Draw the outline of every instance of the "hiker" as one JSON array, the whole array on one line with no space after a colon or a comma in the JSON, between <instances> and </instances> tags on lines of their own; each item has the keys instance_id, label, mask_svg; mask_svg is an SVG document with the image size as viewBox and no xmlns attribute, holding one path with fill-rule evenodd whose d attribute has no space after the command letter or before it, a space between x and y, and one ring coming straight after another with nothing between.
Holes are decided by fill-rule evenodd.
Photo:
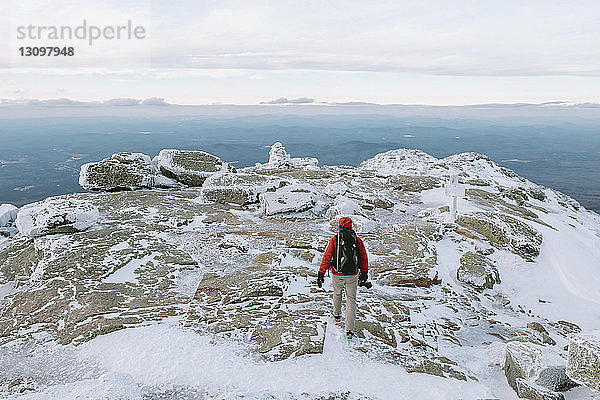
<instances>
[{"instance_id":1,"label":"hiker","mask_svg":"<svg viewBox=\"0 0 600 400\"><path fill-rule=\"evenodd\" d=\"M367 254L363 242L356 234L352 228L352 220L348 217L344 217L339 220L339 227L337 235L331 238L324 254L320 267L317 280L318 287L322 287L325 272L331 267L333 274L332 278L333 292L333 314L336 322L341 321L341 310L342 290L345 289L346 297L346 308L345 327L348 340L352 338L355 327L357 286L372 286L367 282L368 262Z\"/></svg>"}]
</instances>

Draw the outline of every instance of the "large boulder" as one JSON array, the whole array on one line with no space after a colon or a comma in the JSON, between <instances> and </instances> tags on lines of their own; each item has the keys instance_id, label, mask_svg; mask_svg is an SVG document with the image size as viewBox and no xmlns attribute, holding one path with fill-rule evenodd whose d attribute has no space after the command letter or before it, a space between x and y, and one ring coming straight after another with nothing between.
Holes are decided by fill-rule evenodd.
<instances>
[{"instance_id":1,"label":"large boulder","mask_svg":"<svg viewBox=\"0 0 600 400\"><path fill-rule=\"evenodd\" d=\"M41 202L27 205L21 208L17 214L16 223L19 232L34 237L50 234L63 233L71 233L86 230L97 222L99 215L98 208L92 204L80 199L70 198L66 196L60 196L47 199Z\"/></svg>"},{"instance_id":2,"label":"large boulder","mask_svg":"<svg viewBox=\"0 0 600 400\"><path fill-rule=\"evenodd\" d=\"M17 207L10 204L0 204L0 227L5 227L13 224L15 220L17 215L18 209Z\"/></svg>"},{"instance_id":3,"label":"large boulder","mask_svg":"<svg viewBox=\"0 0 600 400\"><path fill-rule=\"evenodd\" d=\"M567 375L572 379L577 382L597 391L600 391L600 331L590 332L575 334L570 338L567 368Z\"/></svg>"},{"instance_id":4,"label":"large boulder","mask_svg":"<svg viewBox=\"0 0 600 400\"><path fill-rule=\"evenodd\" d=\"M506 350L506 356L504 370L508 382L513 389L518 392L517 379L533 380L537 378L540 372L545 366L541 347L530 343L516 341L507 343Z\"/></svg>"},{"instance_id":5,"label":"large boulder","mask_svg":"<svg viewBox=\"0 0 600 400\"><path fill-rule=\"evenodd\" d=\"M333 222L338 222L339 218L352 215L360 215L364 213L364 210L360 206L357 201L345 196L341 195L336 195L333 205L328 208L325 215L329 220Z\"/></svg>"},{"instance_id":6,"label":"large boulder","mask_svg":"<svg viewBox=\"0 0 600 400\"><path fill-rule=\"evenodd\" d=\"M569 378L566 373L566 366L563 365L559 366L549 366L543 369L536 380L534 384L550 390L559 392L566 391L574 387L578 386L578 384Z\"/></svg>"},{"instance_id":7,"label":"large boulder","mask_svg":"<svg viewBox=\"0 0 600 400\"><path fill-rule=\"evenodd\" d=\"M287 181L263 175L246 173L219 173L213 175L206 179L202 188L202 193L205 199L219 203L226 204L230 203L242 205L257 203L259 200L259 195L268 191L273 191L286 185Z\"/></svg>"},{"instance_id":8,"label":"large boulder","mask_svg":"<svg viewBox=\"0 0 600 400\"><path fill-rule=\"evenodd\" d=\"M144 188L152 188L156 187L161 188L175 187L179 184L171 179L158 173L152 164L149 156L139 153L134 153L122 152L114 154L110 157L97 162L82 165L80 170L79 183L84 189L108 191L129 190Z\"/></svg>"},{"instance_id":9,"label":"large boulder","mask_svg":"<svg viewBox=\"0 0 600 400\"><path fill-rule=\"evenodd\" d=\"M514 253L520 256L525 260L531 262L540 254L540 249L543 239L542 234L527 224L509 215L491 212L479 212L471 215L467 215L459 216L456 221L459 224L476 232L487 239L491 243L496 246L508 248Z\"/></svg>"},{"instance_id":10,"label":"large boulder","mask_svg":"<svg viewBox=\"0 0 600 400\"><path fill-rule=\"evenodd\" d=\"M265 215L271 215L289 212L300 212L307 211L315 205L315 196L310 186L305 184L299 185L285 186L273 192L266 192L260 195L260 201L264 211Z\"/></svg>"},{"instance_id":11,"label":"large boulder","mask_svg":"<svg viewBox=\"0 0 600 400\"><path fill-rule=\"evenodd\" d=\"M475 287L480 289L487 288L492 289L494 285L501 282L497 267L486 257L480 254L472 252L466 252L460 259L460 265L457 269L457 280L470 284Z\"/></svg>"},{"instance_id":12,"label":"large boulder","mask_svg":"<svg viewBox=\"0 0 600 400\"><path fill-rule=\"evenodd\" d=\"M207 177L218 172L235 172L235 169L229 164L224 162L218 157L202 151L187 151L171 149L164 149L153 159L153 163L162 174L189 186L202 186Z\"/></svg>"},{"instance_id":13,"label":"large boulder","mask_svg":"<svg viewBox=\"0 0 600 400\"><path fill-rule=\"evenodd\" d=\"M326 186L322 191L325 195L332 198L336 198L336 196L340 195L344 195L348 192L349 188L348 189L347 185L342 182L337 182L335 183L331 183Z\"/></svg>"}]
</instances>

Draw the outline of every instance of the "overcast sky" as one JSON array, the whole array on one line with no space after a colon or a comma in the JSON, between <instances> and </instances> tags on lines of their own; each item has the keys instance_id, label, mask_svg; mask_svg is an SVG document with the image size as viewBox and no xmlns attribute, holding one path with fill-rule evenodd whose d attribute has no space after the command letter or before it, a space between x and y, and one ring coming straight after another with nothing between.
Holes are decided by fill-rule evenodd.
<instances>
[{"instance_id":1,"label":"overcast sky","mask_svg":"<svg viewBox=\"0 0 600 400\"><path fill-rule=\"evenodd\" d=\"M0 99L65 97L80 100L99 100L122 97L163 97L170 103L189 104L229 103L254 104L280 97L295 98L306 97L329 102L355 101L414 104L455 104L563 101L578 102L600 102L600 2L596 1L328 1L160 1L4 0L0 8L0 58ZM92 47L82 40L17 40L17 27L21 25L81 25L83 18L90 24L104 27L132 22L145 28L145 40L99 40ZM18 56L18 47L35 45L74 46L76 57L26 58Z\"/></svg>"}]
</instances>

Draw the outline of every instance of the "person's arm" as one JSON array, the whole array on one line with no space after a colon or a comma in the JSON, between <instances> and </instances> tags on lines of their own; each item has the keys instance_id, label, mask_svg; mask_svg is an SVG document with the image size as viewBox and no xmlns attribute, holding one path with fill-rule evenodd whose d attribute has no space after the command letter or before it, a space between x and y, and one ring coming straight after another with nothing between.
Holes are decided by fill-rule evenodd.
<instances>
[{"instance_id":1,"label":"person's arm","mask_svg":"<svg viewBox=\"0 0 600 400\"><path fill-rule=\"evenodd\" d=\"M326 272L330 265L330 263L332 259L335 252L336 246L336 237L338 236L335 236L331 239L330 239L329 243L323 256L323 258L320 267L319 272L324 274Z\"/></svg>"},{"instance_id":2,"label":"person's arm","mask_svg":"<svg viewBox=\"0 0 600 400\"><path fill-rule=\"evenodd\" d=\"M368 259L367 252L364 245L363 241L359 238L358 238L361 257L361 269L364 271L368 271Z\"/></svg>"}]
</instances>

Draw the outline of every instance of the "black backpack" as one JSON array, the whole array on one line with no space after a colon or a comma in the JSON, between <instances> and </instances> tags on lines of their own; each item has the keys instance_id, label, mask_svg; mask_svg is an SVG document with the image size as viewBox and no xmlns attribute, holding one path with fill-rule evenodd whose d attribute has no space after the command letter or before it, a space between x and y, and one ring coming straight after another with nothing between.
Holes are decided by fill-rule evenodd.
<instances>
[{"instance_id":1,"label":"black backpack","mask_svg":"<svg viewBox=\"0 0 600 400\"><path fill-rule=\"evenodd\" d=\"M336 238L336 251L330 264L336 273L346 275L355 275L361 267L361 258L358 239L356 233L351 228L343 228L338 231Z\"/></svg>"}]
</instances>

